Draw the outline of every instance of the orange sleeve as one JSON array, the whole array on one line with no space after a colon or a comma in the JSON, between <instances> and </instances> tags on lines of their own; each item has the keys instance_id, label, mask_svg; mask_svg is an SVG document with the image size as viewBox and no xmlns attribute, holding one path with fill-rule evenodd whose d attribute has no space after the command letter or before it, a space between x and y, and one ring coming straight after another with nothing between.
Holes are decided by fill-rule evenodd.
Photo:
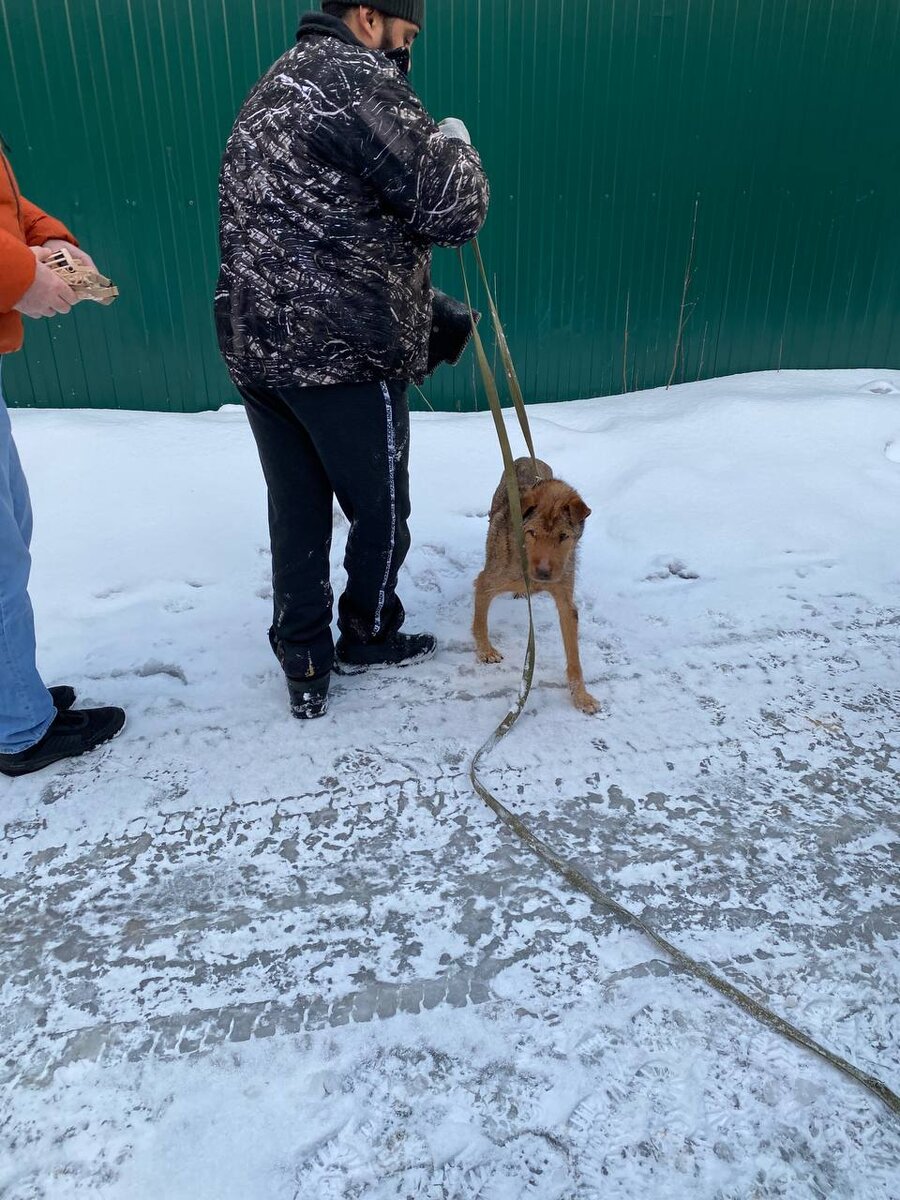
<instances>
[{"instance_id":1,"label":"orange sleeve","mask_svg":"<svg viewBox=\"0 0 900 1200\"><path fill-rule=\"evenodd\" d=\"M9 313L26 293L33 283L36 271L36 260L30 249L18 238L7 232L0 229L0 313Z\"/></svg>"},{"instance_id":2,"label":"orange sleeve","mask_svg":"<svg viewBox=\"0 0 900 1200\"><path fill-rule=\"evenodd\" d=\"M45 213L34 204L22 197L21 202L21 211L25 237L28 246L39 246L50 239L60 239L78 245L77 241L67 228L59 221Z\"/></svg>"}]
</instances>

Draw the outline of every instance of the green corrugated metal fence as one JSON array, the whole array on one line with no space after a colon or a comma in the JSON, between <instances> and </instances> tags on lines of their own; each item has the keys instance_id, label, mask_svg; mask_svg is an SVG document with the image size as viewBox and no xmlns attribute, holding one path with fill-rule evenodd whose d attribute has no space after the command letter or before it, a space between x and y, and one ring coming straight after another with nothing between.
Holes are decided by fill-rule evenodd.
<instances>
[{"instance_id":1,"label":"green corrugated metal fence","mask_svg":"<svg viewBox=\"0 0 900 1200\"><path fill-rule=\"evenodd\" d=\"M427 33L415 56L414 80L435 115L458 114L468 122L493 180L493 206L483 244L529 401L557 400L711 376L770 367L896 366L900 360L900 157L897 133L900 2L888 0L430 0ZM216 178L221 150L241 100L262 70L291 43L300 9L281 0L0 0L0 121L25 193L70 223L122 290L122 300L108 312L84 304L69 320L29 325L27 351L7 366L7 391L18 404L197 410L234 400L215 348L209 302L216 271ZM425 389L435 408L468 409L475 403L472 363L441 374ZM437 281L459 293L455 256L438 252Z\"/></svg>"}]
</instances>

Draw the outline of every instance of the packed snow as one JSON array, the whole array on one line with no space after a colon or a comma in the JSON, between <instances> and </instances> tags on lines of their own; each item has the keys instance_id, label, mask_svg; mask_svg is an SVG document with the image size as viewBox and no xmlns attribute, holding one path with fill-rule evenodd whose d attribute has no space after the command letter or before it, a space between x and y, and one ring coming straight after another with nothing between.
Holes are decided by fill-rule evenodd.
<instances>
[{"instance_id":1,"label":"packed snow","mask_svg":"<svg viewBox=\"0 0 900 1200\"><path fill-rule=\"evenodd\" d=\"M470 790L467 764L518 693L527 609L510 597L492 608L492 639L507 657L498 667L476 664L470 635L472 583L482 560L488 506L501 469L489 416L425 414L413 418L413 550L401 581L410 627L435 630L443 646L436 661L407 672L335 681L331 715L311 725L294 721L265 634L271 610L265 495L254 445L241 410L212 414L16 411L12 420L37 510L33 591L46 680L76 684L82 700L125 705L127 731L103 752L24 780L2 781L0 1197L9 1200L583 1200L625 1198L896 1200L900 1195L900 1123L874 1097L672 968L645 939L570 891L506 831ZM537 684L521 722L489 759L486 782L544 838L667 936L843 1055L900 1091L900 758L900 371L761 374L530 410L538 451L593 507L582 546L578 587L585 680L605 711L591 719L570 707L556 610L539 599ZM335 514L335 579L348 527Z\"/></svg>"}]
</instances>

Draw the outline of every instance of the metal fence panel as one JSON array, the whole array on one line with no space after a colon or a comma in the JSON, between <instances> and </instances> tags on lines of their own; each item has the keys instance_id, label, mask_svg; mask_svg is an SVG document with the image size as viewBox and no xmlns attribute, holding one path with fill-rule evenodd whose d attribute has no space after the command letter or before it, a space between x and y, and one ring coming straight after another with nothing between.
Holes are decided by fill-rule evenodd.
<instances>
[{"instance_id":1,"label":"metal fence panel","mask_svg":"<svg viewBox=\"0 0 900 1200\"><path fill-rule=\"evenodd\" d=\"M458 114L468 122L492 177L493 207L482 243L529 401L558 400L763 368L896 365L900 357L898 258L900 251L900 159L896 134L900 4L887 0L430 0L426 34L415 56L414 80L434 115ZM68 222L123 291L110 311L83 305L69 319L29 326L27 351L7 365L9 397L23 405L202 410L236 399L215 350L210 299L216 272L216 181L221 151L240 102L261 72L292 42L299 12L284 0L0 0L0 121L25 193ZM476 404L472 362L443 371L424 389L435 408L468 409ZM459 294L456 256L438 251L436 280Z\"/></svg>"}]
</instances>

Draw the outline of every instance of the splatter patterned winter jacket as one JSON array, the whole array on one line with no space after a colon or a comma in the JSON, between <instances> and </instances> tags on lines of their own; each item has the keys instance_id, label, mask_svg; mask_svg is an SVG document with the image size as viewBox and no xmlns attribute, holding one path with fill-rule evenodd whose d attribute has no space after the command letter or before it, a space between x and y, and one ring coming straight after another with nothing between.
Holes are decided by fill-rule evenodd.
<instances>
[{"instance_id":1,"label":"splatter patterned winter jacket","mask_svg":"<svg viewBox=\"0 0 900 1200\"><path fill-rule=\"evenodd\" d=\"M306 386L387 379L421 380L427 372L432 315L431 256L433 244L456 246L471 240L483 225L488 205L488 184L477 152L462 141L443 136L412 90L404 74L384 54L364 48L340 19L311 13L303 18L296 44L261 79L242 108L226 148L220 180L220 241L222 262L215 303L219 345L233 375L240 380L259 380L274 386Z\"/></svg>"}]
</instances>

